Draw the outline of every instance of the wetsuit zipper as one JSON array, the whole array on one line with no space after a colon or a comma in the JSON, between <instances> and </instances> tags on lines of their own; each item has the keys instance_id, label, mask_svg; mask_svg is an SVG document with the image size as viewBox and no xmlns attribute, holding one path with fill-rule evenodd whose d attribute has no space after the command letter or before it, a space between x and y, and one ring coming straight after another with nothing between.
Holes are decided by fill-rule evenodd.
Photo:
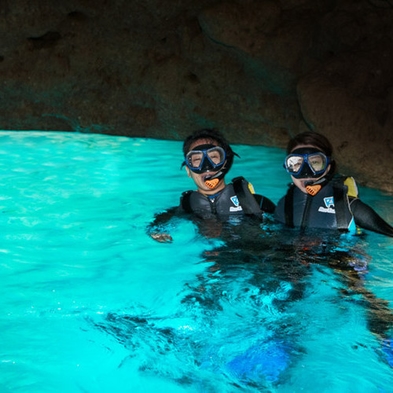
<instances>
[{"instance_id":1,"label":"wetsuit zipper","mask_svg":"<svg viewBox=\"0 0 393 393\"><path fill-rule=\"evenodd\" d=\"M211 211L213 214L217 214L216 206L215 201L215 196L214 198L210 197L208 197L209 203L210 203Z\"/></svg>"}]
</instances>

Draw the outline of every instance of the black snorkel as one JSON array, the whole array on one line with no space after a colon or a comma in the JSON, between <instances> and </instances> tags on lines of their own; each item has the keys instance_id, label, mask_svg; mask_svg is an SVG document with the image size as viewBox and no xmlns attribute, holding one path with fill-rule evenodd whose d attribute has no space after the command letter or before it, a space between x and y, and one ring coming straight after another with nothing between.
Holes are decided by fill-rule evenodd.
<instances>
[{"instance_id":1,"label":"black snorkel","mask_svg":"<svg viewBox=\"0 0 393 393\"><path fill-rule=\"evenodd\" d=\"M218 184L225 176L229 171L233 163L233 160L234 156L240 157L237 153L233 152L231 148L228 149L230 149L230 153L227 152L227 159L223 167L215 174L211 176L207 176L204 180L205 185L211 189L214 189Z\"/></svg>"},{"instance_id":2,"label":"black snorkel","mask_svg":"<svg viewBox=\"0 0 393 393\"><path fill-rule=\"evenodd\" d=\"M225 164L224 166L220 171L215 174L211 176L206 176L204 180L205 185L209 188L212 189L214 189L218 184L225 176L228 170L225 168Z\"/></svg>"},{"instance_id":3,"label":"black snorkel","mask_svg":"<svg viewBox=\"0 0 393 393\"><path fill-rule=\"evenodd\" d=\"M330 182L333 177L335 173L335 164L332 160L330 164L331 166L328 172L322 177L316 180L312 180L306 181L304 185L307 193L310 195L315 196L324 186Z\"/></svg>"}]
</instances>

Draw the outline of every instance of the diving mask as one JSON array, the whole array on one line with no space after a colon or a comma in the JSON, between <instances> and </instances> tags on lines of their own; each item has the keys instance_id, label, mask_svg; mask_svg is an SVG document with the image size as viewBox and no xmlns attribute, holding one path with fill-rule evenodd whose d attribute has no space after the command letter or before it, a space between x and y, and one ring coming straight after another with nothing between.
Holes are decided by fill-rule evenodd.
<instances>
[{"instance_id":1,"label":"diving mask","mask_svg":"<svg viewBox=\"0 0 393 393\"><path fill-rule=\"evenodd\" d=\"M285 158L284 166L287 172L294 177L298 179L307 178L317 178L324 174L327 169L330 162L330 157L328 157L323 153L317 149L313 148L300 148L295 150Z\"/></svg>"},{"instance_id":2,"label":"diving mask","mask_svg":"<svg viewBox=\"0 0 393 393\"><path fill-rule=\"evenodd\" d=\"M188 168L195 173L201 174L210 171L218 171L223 168L226 161L226 155L225 150L221 147L212 145L201 145L197 146L192 150L187 153L185 157L185 163Z\"/></svg>"}]
</instances>

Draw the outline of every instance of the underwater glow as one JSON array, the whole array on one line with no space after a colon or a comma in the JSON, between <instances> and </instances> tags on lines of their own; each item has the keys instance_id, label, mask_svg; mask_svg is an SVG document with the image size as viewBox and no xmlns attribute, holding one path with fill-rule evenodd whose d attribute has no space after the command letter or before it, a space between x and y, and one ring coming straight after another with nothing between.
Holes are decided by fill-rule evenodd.
<instances>
[{"instance_id":1,"label":"underwater glow","mask_svg":"<svg viewBox=\"0 0 393 393\"><path fill-rule=\"evenodd\" d=\"M391 327L382 326L381 318L370 313L369 304L393 306L393 239L372 233L356 240L346 237L328 239L329 253L320 253L320 233L305 238L280 230L271 222L247 230L248 236L241 232L241 224L231 223L228 238L219 232L209 237L203 236L192 222L180 219L173 222L171 231L174 241L170 244L156 243L145 232L155 213L178 204L181 192L193 188L193 183L180 168L182 161L181 142L70 133L38 132L0 132L0 206L2 229L0 233L0 303L1 309L0 392L175 392L350 392L391 392L393 376L388 338L393 337ZM236 158L227 179L242 175L252 182L256 191L276 202L285 193L289 177L282 166L284 150L255 146L234 145L233 149L241 158ZM388 222L393 223L393 196L374 190L360 188L362 199L374 207Z\"/></svg>"}]
</instances>

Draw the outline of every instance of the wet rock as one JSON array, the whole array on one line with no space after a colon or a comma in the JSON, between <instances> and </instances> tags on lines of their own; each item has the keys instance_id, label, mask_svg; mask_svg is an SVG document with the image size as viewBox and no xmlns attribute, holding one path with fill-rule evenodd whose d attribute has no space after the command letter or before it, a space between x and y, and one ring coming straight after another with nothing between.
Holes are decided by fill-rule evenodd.
<instances>
[{"instance_id":1,"label":"wet rock","mask_svg":"<svg viewBox=\"0 0 393 393\"><path fill-rule=\"evenodd\" d=\"M192 130L202 127L215 127L223 131L231 142L283 147L291 135L310 129L326 134L333 142L339 167L345 173L355 175L359 183L393 192L393 174L384 170L393 153L392 129L393 75L390 71L392 62L393 6L386 0L354 1L312 0L180 1L161 2L157 0L137 1L43 0L35 4L26 0L4 1L0 11L0 28L2 39L0 51L0 128L19 130L37 129L88 132L170 139L182 139Z\"/></svg>"}]
</instances>

